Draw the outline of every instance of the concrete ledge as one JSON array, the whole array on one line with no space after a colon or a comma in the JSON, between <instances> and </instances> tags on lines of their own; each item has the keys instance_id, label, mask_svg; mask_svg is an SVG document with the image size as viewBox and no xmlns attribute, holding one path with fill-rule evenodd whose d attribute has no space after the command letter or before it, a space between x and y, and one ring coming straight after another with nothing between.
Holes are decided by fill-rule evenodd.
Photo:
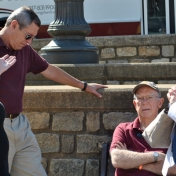
<instances>
[{"instance_id":1,"label":"concrete ledge","mask_svg":"<svg viewBox=\"0 0 176 176\"><path fill-rule=\"evenodd\" d=\"M82 64L75 64L54 65L58 67L59 67L71 75L81 80L89 82L95 82L105 84L107 84L107 81L120 81L122 85L124 81L134 81L149 80L153 81L157 83L159 79L160 80L176 80L176 63L131 63L127 63L125 64ZM26 81L26 85L54 85L59 84L52 81L48 80L41 75L40 74L36 75L32 75L31 73L27 75Z\"/></svg>"},{"instance_id":2,"label":"concrete ledge","mask_svg":"<svg viewBox=\"0 0 176 176\"><path fill-rule=\"evenodd\" d=\"M163 43L174 44L175 46L176 35L174 34L164 35L160 35L156 34L158 35L134 35L120 36L116 36L98 37L87 37L86 39L92 44L97 47L102 47L107 46L105 47L114 46L134 46L141 45L139 46L146 45L162 45Z\"/></svg>"},{"instance_id":3,"label":"concrete ledge","mask_svg":"<svg viewBox=\"0 0 176 176\"><path fill-rule=\"evenodd\" d=\"M102 100L93 95L85 92L80 91L79 89L68 86L26 86L23 101L23 107L25 112L30 111L39 111L56 112L68 110L68 109L72 111L82 110L86 111L90 110L99 111L111 111L116 110L125 112L126 111L134 111L134 108L132 104L133 95L132 95L131 91L134 86L130 85L121 85L115 86L110 84L109 87L110 88L98 90L103 96ZM166 99L166 94L169 88L174 85L168 84L162 84L158 86L161 90L163 96ZM166 100L164 106L167 106L167 100Z\"/></svg>"},{"instance_id":4,"label":"concrete ledge","mask_svg":"<svg viewBox=\"0 0 176 176\"><path fill-rule=\"evenodd\" d=\"M107 70L107 79L110 80L115 80L113 79L122 80L149 80L156 81L160 79L165 80L171 79L175 79L176 77L176 63L138 63L135 64L109 64L106 66Z\"/></svg>"}]
</instances>

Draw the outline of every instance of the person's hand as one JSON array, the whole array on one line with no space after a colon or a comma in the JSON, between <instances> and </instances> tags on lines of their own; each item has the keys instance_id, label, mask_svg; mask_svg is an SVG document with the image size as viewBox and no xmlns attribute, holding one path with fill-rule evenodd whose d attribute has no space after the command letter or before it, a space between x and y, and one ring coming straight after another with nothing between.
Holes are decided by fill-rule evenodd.
<instances>
[{"instance_id":1,"label":"person's hand","mask_svg":"<svg viewBox=\"0 0 176 176\"><path fill-rule=\"evenodd\" d=\"M5 57L4 55L1 59L0 57L0 74L1 74L11 67L16 61L16 57L14 56L5 55Z\"/></svg>"},{"instance_id":2,"label":"person's hand","mask_svg":"<svg viewBox=\"0 0 176 176\"><path fill-rule=\"evenodd\" d=\"M127 150L127 147L125 143L123 144L119 141L115 144L116 148L116 149L123 150Z\"/></svg>"},{"instance_id":3,"label":"person's hand","mask_svg":"<svg viewBox=\"0 0 176 176\"><path fill-rule=\"evenodd\" d=\"M176 86L173 86L172 88L168 90L167 97L170 104L174 103L175 101L176 103Z\"/></svg>"},{"instance_id":4,"label":"person's hand","mask_svg":"<svg viewBox=\"0 0 176 176\"><path fill-rule=\"evenodd\" d=\"M168 169L168 173L167 174L171 176L175 176L176 174L176 164L172 166Z\"/></svg>"},{"instance_id":5,"label":"person's hand","mask_svg":"<svg viewBox=\"0 0 176 176\"><path fill-rule=\"evenodd\" d=\"M99 89L104 88L108 88L108 86L102 85L101 84L89 83L87 86L86 90L85 91L96 95L97 97L102 98L102 95L96 91Z\"/></svg>"}]
</instances>

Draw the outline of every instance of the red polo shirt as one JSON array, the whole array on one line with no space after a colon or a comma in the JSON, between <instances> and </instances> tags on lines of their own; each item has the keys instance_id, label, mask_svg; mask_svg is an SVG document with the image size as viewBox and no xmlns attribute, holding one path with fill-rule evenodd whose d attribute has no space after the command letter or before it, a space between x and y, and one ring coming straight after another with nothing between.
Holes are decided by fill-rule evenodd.
<instances>
[{"instance_id":1,"label":"red polo shirt","mask_svg":"<svg viewBox=\"0 0 176 176\"><path fill-rule=\"evenodd\" d=\"M0 78L0 102L2 102L5 108L6 112L6 113L17 114L15 113L20 113L22 110L22 99L24 90L26 74L30 72L34 73L35 74L39 73L43 71L48 68L48 63L33 50L30 45L25 46L25 47L20 50L9 50L6 46L1 38L0 39L0 57L4 56L6 54L16 56L17 60L15 64L2 74Z\"/></svg>"},{"instance_id":2,"label":"red polo shirt","mask_svg":"<svg viewBox=\"0 0 176 176\"><path fill-rule=\"evenodd\" d=\"M114 132L112 142L110 147L110 151L115 148L115 144L118 140L119 141L124 144L124 143L127 145L127 149L132 151L141 152L153 151L157 151L161 152L166 153L167 149L151 148L147 142L144 139L141 134L142 134L142 130L140 128L139 118L137 118L132 122L122 123L117 126ZM155 176L158 175L145 170L133 169L124 169L116 168L115 175L116 176Z\"/></svg>"}]
</instances>

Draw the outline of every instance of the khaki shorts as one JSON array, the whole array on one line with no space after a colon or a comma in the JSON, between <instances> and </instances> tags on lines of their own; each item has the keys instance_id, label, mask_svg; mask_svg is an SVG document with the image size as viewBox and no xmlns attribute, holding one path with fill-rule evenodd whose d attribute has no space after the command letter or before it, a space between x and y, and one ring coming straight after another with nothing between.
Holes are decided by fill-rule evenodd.
<instances>
[{"instance_id":1,"label":"khaki shorts","mask_svg":"<svg viewBox=\"0 0 176 176\"><path fill-rule=\"evenodd\" d=\"M41 152L35 136L31 130L30 125L27 119L24 115L20 114L20 115L11 121L11 119L7 118L5 118L4 124L4 128L7 134L9 141L9 154L8 159L9 165L9 169L11 176L47 176L45 171L41 163Z\"/></svg>"}]
</instances>

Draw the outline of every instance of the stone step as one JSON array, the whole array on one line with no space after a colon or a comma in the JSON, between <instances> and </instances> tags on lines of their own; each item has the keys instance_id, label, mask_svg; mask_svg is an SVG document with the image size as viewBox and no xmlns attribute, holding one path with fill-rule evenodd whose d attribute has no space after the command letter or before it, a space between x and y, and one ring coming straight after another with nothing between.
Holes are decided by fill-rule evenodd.
<instances>
[{"instance_id":1,"label":"stone step","mask_svg":"<svg viewBox=\"0 0 176 176\"><path fill-rule=\"evenodd\" d=\"M71 111L80 111L84 110L89 111L93 110L94 111L123 111L121 112L135 111L132 103L133 97L132 90L135 85L108 85L108 88L99 90L103 97L100 99L93 95L79 90L80 89L69 86L26 86L23 99L23 108L25 112L29 111L36 112L34 111L49 112L57 112L64 111L68 109ZM160 88L162 96L165 100L163 107L167 107L168 103L166 96L168 89L174 85L172 84L158 84L159 89Z\"/></svg>"},{"instance_id":2,"label":"stone step","mask_svg":"<svg viewBox=\"0 0 176 176\"><path fill-rule=\"evenodd\" d=\"M175 84L176 82L176 63L172 62L172 63L167 62L169 63L139 63L107 64L70 64L54 65L58 67L59 67L68 73L77 78L83 81L91 82L95 82L103 84L136 84L141 81L145 80L154 81L155 83L162 84ZM31 74L27 74L26 85L56 85L59 84L49 80L48 80L41 75L42 74L34 75L30 73Z\"/></svg>"}]
</instances>

